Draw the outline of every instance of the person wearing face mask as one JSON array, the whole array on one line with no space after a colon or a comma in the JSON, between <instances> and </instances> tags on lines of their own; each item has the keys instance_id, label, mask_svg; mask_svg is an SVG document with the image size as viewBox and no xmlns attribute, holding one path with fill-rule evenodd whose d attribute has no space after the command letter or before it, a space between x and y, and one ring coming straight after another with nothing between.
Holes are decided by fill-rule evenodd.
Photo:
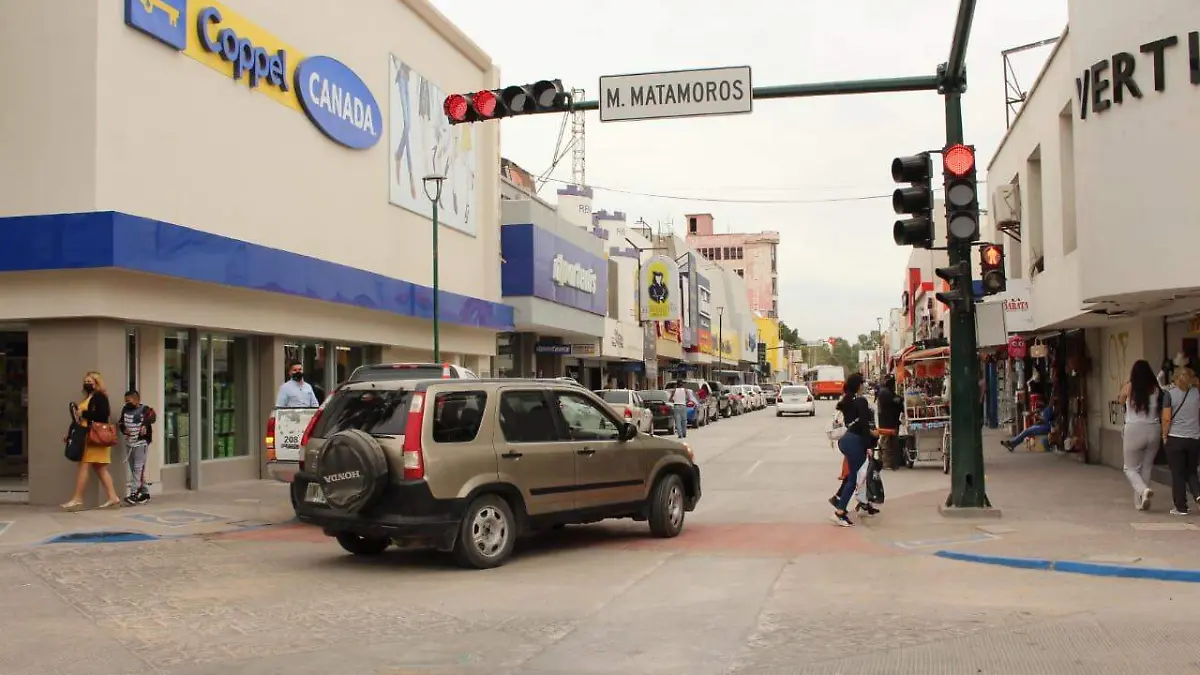
<instances>
[{"instance_id":1,"label":"person wearing face mask","mask_svg":"<svg viewBox=\"0 0 1200 675\"><path fill-rule=\"evenodd\" d=\"M114 486L108 467L111 460L111 445L103 445L97 442L96 437L101 435L95 427L113 432L111 440L115 444L115 434L109 425L111 410L102 377L95 371L84 374L83 388L84 398L80 403L71 405L71 411L76 425L90 429L78 468L73 498L60 506L69 511L78 510L83 504L83 497L87 484L89 466L96 475L107 496L107 501L100 508L119 507L121 503Z\"/></svg>"},{"instance_id":2,"label":"person wearing face mask","mask_svg":"<svg viewBox=\"0 0 1200 675\"><path fill-rule=\"evenodd\" d=\"M276 408L316 408L320 405L312 386L304 380L304 369L301 362L292 362L289 366L289 379L280 386L277 396Z\"/></svg>"}]
</instances>

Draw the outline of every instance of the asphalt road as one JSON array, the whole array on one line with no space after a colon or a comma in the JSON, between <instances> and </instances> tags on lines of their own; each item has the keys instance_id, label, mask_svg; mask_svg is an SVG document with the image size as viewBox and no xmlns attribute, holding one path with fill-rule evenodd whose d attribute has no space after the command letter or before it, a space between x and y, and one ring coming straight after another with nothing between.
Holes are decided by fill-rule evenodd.
<instances>
[{"instance_id":1,"label":"asphalt road","mask_svg":"<svg viewBox=\"0 0 1200 675\"><path fill-rule=\"evenodd\" d=\"M644 525L620 522L573 528L525 542L508 566L484 572L459 571L441 555L393 551L376 560L353 559L312 529L291 525L233 535L136 543L23 548L0 555L0 672L4 675L102 675L433 674L469 673L546 675L599 673L692 675L746 673L1063 674L1200 672L1200 589L1190 584L1105 579L977 566L906 552L868 535L870 524L846 531L827 522L840 459L823 437L828 404L816 418L777 418L770 408L691 432L689 440L704 468L704 498L677 540L651 540ZM946 480L937 469L887 473L889 497L926 492Z\"/></svg>"}]
</instances>

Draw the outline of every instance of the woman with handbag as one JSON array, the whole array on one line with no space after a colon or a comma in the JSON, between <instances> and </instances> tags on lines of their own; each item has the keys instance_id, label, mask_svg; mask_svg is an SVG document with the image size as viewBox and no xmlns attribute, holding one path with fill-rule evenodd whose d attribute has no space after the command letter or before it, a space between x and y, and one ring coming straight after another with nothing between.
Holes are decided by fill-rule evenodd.
<instances>
[{"instance_id":1,"label":"woman with handbag","mask_svg":"<svg viewBox=\"0 0 1200 675\"><path fill-rule=\"evenodd\" d=\"M858 476L878 435L874 427L874 416L866 399L859 394L864 380L860 373L854 373L847 378L844 388L844 395L837 405L844 431L837 440L837 446L848 464L848 469L836 497L830 500L835 510L831 519L837 526L850 527L854 526L847 509L856 489Z\"/></svg>"},{"instance_id":2,"label":"woman with handbag","mask_svg":"<svg viewBox=\"0 0 1200 675\"><path fill-rule=\"evenodd\" d=\"M89 466L96 475L107 495L107 500L100 509L117 507L121 504L108 469L111 459L111 448L118 443L116 429L110 424L111 408L101 374L93 371L85 374L83 382L84 398L73 411L76 425L87 429L87 438L77 473L73 498L61 506L68 511L78 510L83 505L83 495L87 485Z\"/></svg>"}]
</instances>

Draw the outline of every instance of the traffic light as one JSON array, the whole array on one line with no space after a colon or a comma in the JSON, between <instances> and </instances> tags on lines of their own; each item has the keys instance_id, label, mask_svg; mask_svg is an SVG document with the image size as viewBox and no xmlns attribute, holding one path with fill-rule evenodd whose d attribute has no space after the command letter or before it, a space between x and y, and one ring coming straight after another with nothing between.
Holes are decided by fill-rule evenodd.
<instances>
[{"instance_id":1,"label":"traffic light","mask_svg":"<svg viewBox=\"0 0 1200 675\"><path fill-rule=\"evenodd\" d=\"M451 124L470 123L521 115L564 112L570 111L573 103L570 93L564 90L561 80L541 80L529 85L511 86L495 90L487 90L464 94L450 94L444 101L443 110Z\"/></svg>"},{"instance_id":2,"label":"traffic light","mask_svg":"<svg viewBox=\"0 0 1200 675\"><path fill-rule=\"evenodd\" d=\"M931 185L932 165L929 153L924 152L917 155L894 158L891 168L892 178L898 183L910 183L907 187L896 188L892 198L893 207L896 214L911 216L906 219L896 221L893 230L894 241L899 246L913 246L917 248L928 249L933 247L933 231L932 214L933 198Z\"/></svg>"},{"instance_id":3,"label":"traffic light","mask_svg":"<svg viewBox=\"0 0 1200 675\"><path fill-rule=\"evenodd\" d=\"M757 342L757 360L760 365L767 364L767 347L766 343L762 342Z\"/></svg>"},{"instance_id":4,"label":"traffic light","mask_svg":"<svg viewBox=\"0 0 1200 675\"><path fill-rule=\"evenodd\" d=\"M948 244L976 242L979 238L979 208L974 147L961 144L955 144L946 148L943 153L947 234Z\"/></svg>"},{"instance_id":5,"label":"traffic light","mask_svg":"<svg viewBox=\"0 0 1200 675\"><path fill-rule=\"evenodd\" d=\"M1006 291L1006 274L1004 264L1004 246L999 244L988 244L981 249L981 279L984 295L991 295Z\"/></svg>"},{"instance_id":6,"label":"traffic light","mask_svg":"<svg viewBox=\"0 0 1200 675\"><path fill-rule=\"evenodd\" d=\"M965 303L972 302L971 292L972 288L971 271L969 262L961 261L957 264L935 270L935 274L940 278L949 283L950 290L936 293L935 297L953 310L961 309Z\"/></svg>"}]
</instances>

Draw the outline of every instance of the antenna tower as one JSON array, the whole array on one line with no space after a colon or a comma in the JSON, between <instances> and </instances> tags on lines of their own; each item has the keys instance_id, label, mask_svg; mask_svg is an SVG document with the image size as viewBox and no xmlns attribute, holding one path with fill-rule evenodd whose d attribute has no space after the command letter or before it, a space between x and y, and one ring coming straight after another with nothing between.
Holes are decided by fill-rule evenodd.
<instances>
[{"instance_id":1,"label":"antenna tower","mask_svg":"<svg viewBox=\"0 0 1200 675\"><path fill-rule=\"evenodd\" d=\"M571 146L573 150L572 155L572 180L575 185L586 187L585 112L577 109L571 112ZM572 89L572 101L584 101L584 89Z\"/></svg>"}]
</instances>

